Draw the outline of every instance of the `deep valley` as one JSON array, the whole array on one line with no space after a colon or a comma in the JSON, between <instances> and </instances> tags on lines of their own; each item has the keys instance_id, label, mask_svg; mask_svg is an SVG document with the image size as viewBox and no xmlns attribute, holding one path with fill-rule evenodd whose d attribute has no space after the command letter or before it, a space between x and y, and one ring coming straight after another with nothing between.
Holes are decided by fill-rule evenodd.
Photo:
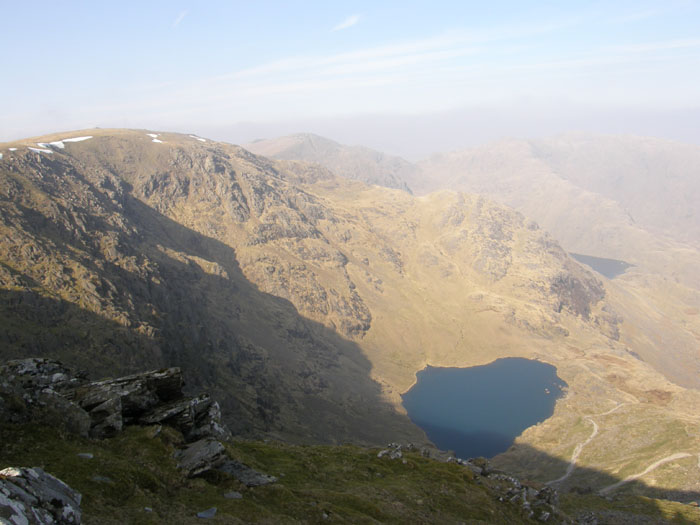
<instances>
[{"instance_id":1,"label":"deep valley","mask_svg":"<svg viewBox=\"0 0 700 525\"><path fill-rule=\"evenodd\" d=\"M595 494L689 502L700 499L700 336L697 238L671 234L689 218L648 209L632 194L624 204L641 216L639 224L626 218L601 182L585 190L554 144L507 144L507 154L490 150L436 157L415 165L362 148L347 149L305 136L324 156L308 158L303 147L288 149L276 159L256 155L241 147L190 135L143 130L93 129L0 144L0 360L49 357L100 378L176 366L185 371L187 392L207 391L220 402L224 421L242 443L237 452L268 468L289 450L328 460L372 465L373 448L294 448L351 443L357 447L382 447L393 441L436 451L404 402L426 367L467 368L515 358L547 364L566 385L560 398L551 384L547 413L514 430L515 442L493 452L491 466L565 493L593 498ZM493 171L483 159L498 156L520 166L525 151L567 173L560 181L540 164L531 172L548 181L533 183L506 162ZM586 210L608 209L609 221L593 236L573 234L586 224L599 228ZM428 464L411 455L411 467L431 474L453 466ZM620 267L615 275L591 270L597 260ZM583 198L591 204L568 215L565 210ZM255 143L259 149L273 156L272 144ZM546 209L543 201L562 203L562 210ZM462 178L441 180L461 169ZM299 477L303 464L289 466ZM143 440L137 432L123 439Z\"/></svg>"}]
</instances>

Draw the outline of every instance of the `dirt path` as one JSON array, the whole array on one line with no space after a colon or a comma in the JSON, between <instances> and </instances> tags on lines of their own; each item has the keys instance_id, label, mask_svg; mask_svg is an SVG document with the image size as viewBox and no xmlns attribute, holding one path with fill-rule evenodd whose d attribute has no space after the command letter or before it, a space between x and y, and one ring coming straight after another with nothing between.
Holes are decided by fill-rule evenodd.
<instances>
[{"instance_id":1,"label":"dirt path","mask_svg":"<svg viewBox=\"0 0 700 525\"><path fill-rule=\"evenodd\" d=\"M585 420L589 422L593 425L593 429L590 435L587 439L576 445L572 455L572 457L563 476L557 479L549 481L545 484L550 485L559 483L570 477L574 470L579 456L585 446L589 444L596 436L599 430L599 425L591 418L603 416L610 414L622 407L630 403L622 403L605 412L589 416L585 416Z\"/></svg>"},{"instance_id":2,"label":"dirt path","mask_svg":"<svg viewBox=\"0 0 700 525\"><path fill-rule=\"evenodd\" d=\"M600 494L606 494L627 483L643 476L664 464L675 460L693 456L693 454L683 452L670 455L653 463L643 471L639 473L631 475L622 480L615 483L604 488L599 491Z\"/></svg>"}]
</instances>

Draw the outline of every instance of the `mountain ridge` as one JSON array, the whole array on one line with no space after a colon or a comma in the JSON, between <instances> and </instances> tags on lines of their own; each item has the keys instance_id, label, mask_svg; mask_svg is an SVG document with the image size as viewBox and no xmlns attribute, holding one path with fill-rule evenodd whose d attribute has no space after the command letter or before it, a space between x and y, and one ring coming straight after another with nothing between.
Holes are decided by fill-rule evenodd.
<instances>
[{"instance_id":1,"label":"mountain ridge","mask_svg":"<svg viewBox=\"0 0 700 525\"><path fill-rule=\"evenodd\" d=\"M390 155L362 146L346 146L321 136L309 133L300 133L274 139L261 139L243 145L243 147L254 153L272 158L286 160L298 160L320 164L339 176L385 187L411 191L405 180L413 172L412 164L400 157Z\"/></svg>"},{"instance_id":2,"label":"mountain ridge","mask_svg":"<svg viewBox=\"0 0 700 525\"><path fill-rule=\"evenodd\" d=\"M19 355L29 348L21 330L33 332L59 357L72 346L51 345L51 337L69 343L60 327L89 331L92 342L73 355L111 355L112 362L120 362L119 345L137 357L192 367L195 384L215 393L237 432L277 437L300 442L346 440L376 443L389 434L419 443L426 436L403 416L400 398L424 366L473 366L509 356L539 359L556 366L571 392L556 404L553 418L526 431L499 461L508 462L525 450L541 449L566 461L587 431L586 415L607 411L611 404L628 403L630 407L607 416L609 425L579 457L579 464L605 473L617 469L639 471L659 455L698 448L693 432L668 435L644 422L652 420L662 428L697 425L692 416L699 394L672 383L639 356L646 349L620 341L620 333L641 328L638 320L620 322L620 306L639 305L639 298L620 296L613 285L573 261L550 236L525 216L481 197L446 191L422 197L338 177L323 169L260 158L239 147L183 135L135 130L98 130L91 139L42 152L4 149L0 163L3 230L0 243L6 319L0 336ZM690 489L700 482L685 457L660 470L662 486ZM557 464L544 464L537 475L543 482L561 476ZM602 481L575 473L566 483L593 486ZM36 141L61 140L62 133ZM48 303L46 311L31 306ZM634 438L643 428L645 440ZM624 449L622 459L610 455ZM668 470L679 463L683 471Z\"/></svg>"}]
</instances>

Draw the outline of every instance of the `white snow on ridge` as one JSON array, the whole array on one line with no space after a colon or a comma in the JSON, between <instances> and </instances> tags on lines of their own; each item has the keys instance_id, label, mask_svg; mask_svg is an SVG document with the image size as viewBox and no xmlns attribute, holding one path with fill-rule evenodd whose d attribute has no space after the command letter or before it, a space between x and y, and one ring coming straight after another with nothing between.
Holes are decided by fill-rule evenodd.
<instances>
[{"instance_id":1,"label":"white snow on ridge","mask_svg":"<svg viewBox=\"0 0 700 525\"><path fill-rule=\"evenodd\" d=\"M189 137L199 141L202 142L206 142L206 139L198 137L194 135L189 135Z\"/></svg>"},{"instance_id":2,"label":"white snow on ridge","mask_svg":"<svg viewBox=\"0 0 700 525\"><path fill-rule=\"evenodd\" d=\"M157 143L162 143L164 142L156 138L153 138L152 142Z\"/></svg>"},{"instance_id":3,"label":"white snow on ridge","mask_svg":"<svg viewBox=\"0 0 700 525\"><path fill-rule=\"evenodd\" d=\"M146 135L154 139L156 139L158 136L158 134L147 133Z\"/></svg>"},{"instance_id":4,"label":"white snow on ridge","mask_svg":"<svg viewBox=\"0 0 700 525\"><path fill-rule=\"evenodd\" d=\"M16 147L15 147L11 147L13 148L8 148L8 150L13 152L18 150L17 149Z\"/></svg>"},{"instance_id":5,"label":"white snow on ridge","mask_svg":"<svg viewBox=\"0 0 700 525\"><path fill-rule=\"evenodd\" d=\"M93 137L91 136L82 136L84 137L79 137L64 139L47 143L38 143L36 144L42 148L52 147L60 149L65 149L65 142L78 142L90 139Z\"/></svg>"},{"instance_id":6,"label":"white snow on ridge","mask_svg":"<svg viewBox=\"0 0 700 525\"><path fill-rule=\"evenodd\" d=\"M52 154L53 152L53 151L49 149L39 148L28 147L29 150L39 153L47 153Z\"/></svg>"}]
</instances>

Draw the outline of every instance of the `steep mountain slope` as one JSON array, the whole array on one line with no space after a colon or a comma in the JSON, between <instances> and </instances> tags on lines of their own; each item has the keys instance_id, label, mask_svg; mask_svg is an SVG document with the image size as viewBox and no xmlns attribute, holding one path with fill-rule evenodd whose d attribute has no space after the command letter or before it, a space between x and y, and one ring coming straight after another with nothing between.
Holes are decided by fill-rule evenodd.
<instances>
[{"instance_id":1,"label":"steep mountain slope","mask_svg":"<svg viewBox=\"0 0 700 525\"><path fill-rule=\"evenodd\" d=\"M144 132L96 132L95 138L47 153L21 148L6 155L0 165L2 190L2 356L53 355L104 376L174 363L191 370L195 385L210 387L221 400L235 432L254 435L266 432L297 440L328 441L351 439L373 443L393 438L395 431L420 440L421 433L380 399L380 388L368 378L369 364L357 347L321 326L302 318L289 302L261 292L242 275L233 247L223 243L241 221L251 226L250 244L275 233L258 222L255 211L283 203L291 216L295 207L283 193L287 186L264 161L247 162L251 154L230 146L230 157L217 146L191 148L153 142ZM184 215L182 224L163 214L163 210ZM298 235L313 235L308 226L301 225ZM176 137L181 142L201 143L189 137ZM225 219L216 223L207 211ZM384 414L380 425L375 414ZM303 192L293 198L304 200Z\"/></svg>"},{"instance_id":2,"label":"steep mountain slope","mask_svg":"<svg viewBox=\"0 0 700 525\"><path fill-rule=\"evenodd\" d=\"M221 400L232 427L239 433L266 434L298 441L422 441L426 437L401 414L400 397L424 366L471 366L510 356L534 358L554 364L569 387L569 395L558 403L552 418L528 430L499 462L514 462L541 482L560 478L575 449L577 467L564 482L601 489L614 476L639 473L661 458L675 458L653 470L657 490L700 490L700 474L695 466L700 448L700 423L695 412L700 394L671 383L638 355L659 351L646 344L642 317L627 318L616 306L647 308L635 295L627 297L571 259L547 233L518 213L478 196L441 192L418 198L404 192L337 178L322 168L291 162L270 161L233 146L182 135L99 129L90 140L37 147L71 134L0 145L2 231L0 235L3 292L2 357L38 354L58 356L102 374L165 363L193 369L196 384L211 390ZM607 412L600 431L590 438L590 417ZM637 340L619 341L621 333L637 334ZM645 485L624 485L644 493Z\"/></svg>"},{"instance_id":3,"label":"steep mountain slope","mask_svg":"<svg viewBox=\"0 0 700 525\"><path fill-rule=\"evenodd\" d=\"M483 194L517 209L549 231L567 251L622 260L634 266L610 285L610 300L625 320L621 329L621 339L674 381L687 386L700 387L700 271L698 220L694 204L700 188L696 173L700 163L700 148L661 140L631 137L587 137L574 135L539 141L510 140L462 151L437 155L421 163L421 178L408 181L420 193L446 187Z\"/></svg>"},{"instance_id":4,"label":"steep mountain slope","mask_svg":"<svg viewBox=\"0 0 700 525\"><path fill-rule=\"evenodd\" d=\"M592 137L568 135L546 140L533 141L519 140L501 141L477 148L436 155L420 163L421 171L410 183L419 194L447 187L489 195L522 211L548 229L571 251L594 250L593 255L637 259L641 256L625 244L625 237L632 235L638 240L651 240L650 234L681 243L689 243L697 247L700 242L700 218L695 210L695 204L700 198L700 183L695 175L700 162L700 147L648 138L626 137Z\"/></svg>"},{"instance_id":5,"label":"steep mountain slope","mask_svg":"<svg viewBox=\"0 0 700 525\"><path fill-rule=\"evenodd\" d=\"M412 176L415 169L412 164L399 157L392 156L361 146L345 146L326 138L311 134L297 134L273 139L256 141L243 146L251 152L268 157L277 159L296 160L317 163L329 169L338 176L361 181L371 184L410 191L405 179Z\"/></svg>"},{"instance_id":6,"label":"steep mountain slope","mask_svg":"<svg viewBox=\"0 0 700 525\"><path fill-rule=\"evenodd\" d=\"M533 155L544 162L563 179L579 187L616 201L642 228L700 247L700 213L697 209L697 204L700 200L700 180L697 175L697 170L700 165L700 147L693 145L652 138L627 136L598 137L582 135L567 135L532 142Z\"/></svg>"}]
</instances>

